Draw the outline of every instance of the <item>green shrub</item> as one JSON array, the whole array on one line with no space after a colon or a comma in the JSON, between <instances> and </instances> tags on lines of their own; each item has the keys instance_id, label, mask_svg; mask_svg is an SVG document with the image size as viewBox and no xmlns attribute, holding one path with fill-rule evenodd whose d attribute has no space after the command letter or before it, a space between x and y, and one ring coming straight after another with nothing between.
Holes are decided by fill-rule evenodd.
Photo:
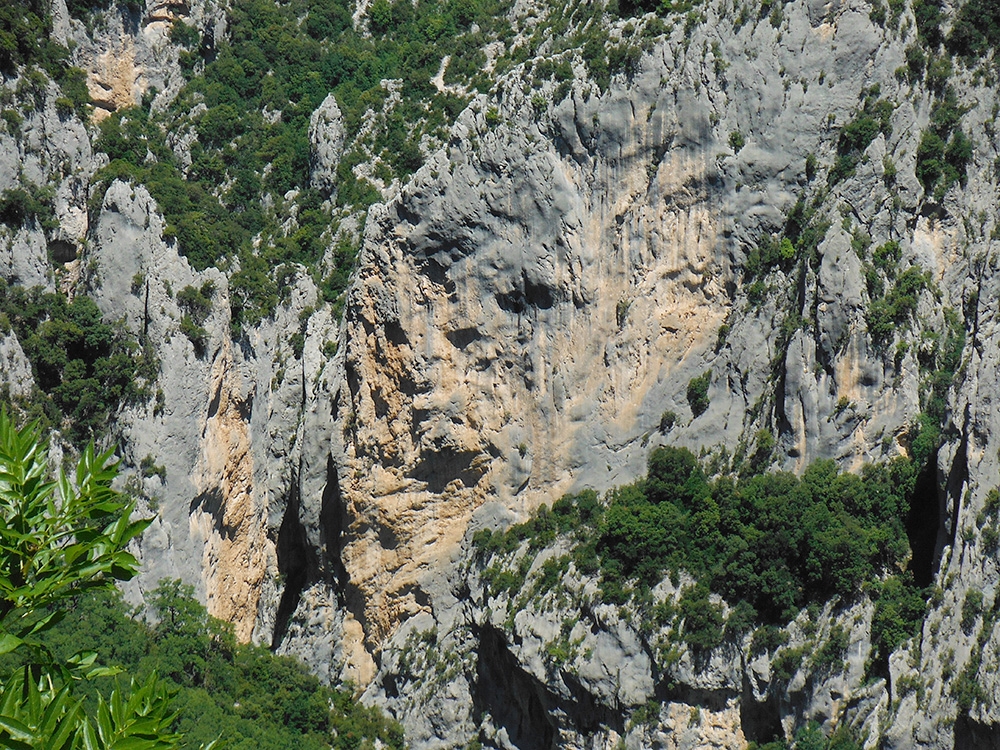
<instances>
[{"instance_id":1,"label":"green shrub","mask_svg":"<svg viewBox=\"0 0 1000 750\"><path fill-rule=\"evenodd\" d=\"M148 347L144 347L120 324L105 324L95 301L80 293L71 302L61 293L49 293L38 287L27 289L0 281L0 311L11 325L30 363L38 390L23 406L28 417L41 419L45 427L59 427L66 418L69 424L67 437L79 446L91 438L106 434L110 417L124 404L141 402L149 397L149 385L159 372L159 362Z\"/></svg>"},{"instance_id":2,"label":"green shrub","mask_svg":"<svg viewBox=\"0 0 1000 750\"><path fill-rule=\"evenodd\" d=\"M155 626L138 619L116 591L80 596L64 620L45 636L45 643L60 657L68 658L82 649L97 652L100 665L121 668L132 674L149 674L154 670L167 679L174 694L174 707L178 712L173 728L185 736L184 748L194 748L223 736L231 747L255 747L266 750L294 747L304 750L382 746L402 750L404 745L401 727L374 708L364 708L355 699L350 687L326 687L297 660L272 654L263 646L236 643L231 626L207 615L204 607L194 600L192 587L165 580L147 596ZM114 682L99 687L100 692L109 692Z\"/></svg>"},{"instance_id":3,"label":"green shrub","mask_svg":"<svg viewBox=\"0 0 1000 750\"><path fill-rule=\"evenodd\" d=\"M147 454L140 462L140 471L142 476L146 478L156 476L160 478L161 482L166 481L166 468L162 465L157 465L154 458L151 454Z\"/></svg>"},{"instance_id":4,"label":"green shrub","mask_svg":"<svg viewBox=\"0 0 1000 750\"><path fill-rule=\"evenodd\" d=\"M189 314L184 314L179 324L179 329L182 334L186 336L193 345L196 357L201 358L206 353L206 349L209 337L207 330L195 322Z\"/></svg>"},{"instance_id":5,"label":"green shrub","mask_svg":"<svg viewBox=\"0 0 1000 750\"><path fill-rule=\"evenodd\" d=\"M838 623L832 626L826 640L813 656L812 661L812 667L819 672L840 673L846 668L845 655L850 643L850 633Z\"/></svg>"},{"instance_id":6,"label":"green shrub","mask_svg":"<svg viewBox=\"0 0 1000 750\"><path fill-rule=\"evenodd\" d=\"M877 87L872 87L866 94L861 112L841 129L838 139L836 161L828 176L828 185L833 185L853 175L865 151L878 134L882 132L887 138L891 133L891 117L893 109L892 103L884 99L877 98L879 91Z\"/></svg>"},{"instance_id":7,"label":"green shrub","mask_svg":"<svg viewBox=\"0 0 1000 750\"><path fill-rule=\"evenodd\" d=\"M680 613L683 620L682 637L691 649L697 652L709 651L722 643L724 622L721 605L711 603L709 599L709 590L707 586L700 584L684 590L679 602Z\"/></svg>"},{"instance_id":8,"label":"green shrub","mask_svg":"<svg viewBox=\"0 0 1000 750\"><path fill-rule=\"evenodd\" d=\"M971 589L967 591L963 602L961 614L961 626L963 630L967 635L971 635L973 627L982 610L983 596L981 591Z\"/></svg>"},{"instance_id":9,"label":"green shrub","mask_svg":"<svg viewBox=\"0 0 1000 750\"><path fill-rule=\"evenodd\" d=\"M711 371L707 371L701 375L692 379L688 384L686 396L692 412L695 418L699 417L708 409L710 402L708 395L708 391L711 380Z\"/></svg>"}]
</instances>

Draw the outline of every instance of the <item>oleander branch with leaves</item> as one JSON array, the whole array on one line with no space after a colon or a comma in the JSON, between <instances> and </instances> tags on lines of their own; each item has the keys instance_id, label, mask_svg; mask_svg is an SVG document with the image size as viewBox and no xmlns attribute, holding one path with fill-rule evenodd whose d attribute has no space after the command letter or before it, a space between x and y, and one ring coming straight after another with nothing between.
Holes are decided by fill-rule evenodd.
<instances>
[{"instance_id":1,"label":"oleander branch with leaves","mask_svg":"<svg viewBox=\"0 0 1000 750\"><path fill-rule=\"evenodd\" d=\"M61 469L53 479L46 443L36 423L18 429L5 411L0 411L0 655L20 650L27 654L27 663L10 676L0 690L0 747L17 748L45 747L54 750L152 750L178 747L181 737L169 730L176 715L171 711L168 690L155 673L140 683L133 678L127 691L117 686L106 700L99 697L94 715L87 714L79 689L80 683L118 671L95 665L95 652L80 652L65 660L57 660L38 637L65 617L64 604L83 591L113 587L116 581L130 580L138 571L138 560L125 548L148 527L150 520L131 520L134 505L111 487L119 469L111 451L96 453L92 444L83 451L72 478Z\"/></svg>"}]
</instances>

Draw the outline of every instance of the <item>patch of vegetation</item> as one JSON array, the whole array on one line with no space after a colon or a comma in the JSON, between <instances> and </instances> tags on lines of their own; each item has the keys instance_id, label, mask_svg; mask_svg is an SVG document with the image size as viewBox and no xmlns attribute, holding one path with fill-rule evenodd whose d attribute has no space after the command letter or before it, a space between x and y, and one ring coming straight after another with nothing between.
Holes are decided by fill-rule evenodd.
<instances>
[{"instance_id":1,"label":"patch of vegetation","mask_svg":"<svg viewBox=\"0 0 1000 750\"><path fill-rule=\"evenodd\" d=\"M472 90L490 85L477 66L455 79L470 51L509 31L502 0L429 0L417 4L376 2L368 13L372 36L355 31L351 18L354 6L345 0L298 0L278 6L268 0L252 0L232 6L227 17L227 37L215 46L211 34L179 22L173 25L170 35L184 47L180 59L190 80L166 112L149 113L147 105L119 111L102 122L97 148L107 153L111 162L95 178L100 185L119 178L146 185L167 217L166 239L178 241L180 251L198 270L211 266L240 269L233 280L232 317L234 335L272 314L284 291L279 281L291 278L294 266L303 266L319 278L319 262L337 230L335 211L360 213L380 197L376 186L355 169L372 163L385 182L410 174L423 162L419 142L426 136L440 141L469 98L452 93L438 93L430 82L446 54L454 61L448 68L449 83ZM331 91L339 103L350 147L338 165L335 195L321 194L310 182L308 127L311 114ZM166 132L192 133L191 167L182 168L166 144ZM401 81L400 100L390 99L384 81ZM337 266L330 275L347 276L352 269ZM104 194L99 188L94 194L95 209Z\"/></svg>"},{"instance_id":2,"label":"patch of vegetation","mask_svg":"<svg viewBox=\"0 0 1000 750\"><path fill-rule=\"evenodd\" d=\"M955 182L964 185L967 177L967 167L972 158L974 144L958 124L965 111L958 103L954 90L948 85L941 96L932 107L930 128L922 133L917 152L916 175L927 193L933 196L934 200L940 201Z\"/></svg>"},{"instance_id":3,"label":"patch of vegetation","mask_svg":"<svg viewBox=\"0 0 1000 750\"><path fill-rule=\"evenodd\" d=\"M33 224L45 230L50 231L58 227L53 207L54 191L47 187L42 188L30 183L27 183L18 188L4 190L0 198L0 222L15 230L29 224Z\"/></svg>"},{"instance_id":4,"label":"patch of vegetation","mask_svg":"<svg viewBox=\"0 0 1000 750\"><path fill-rule=\"evenodd\" d=\"M68 658L82 649L96 652L98 663L144 677L156 671L175 692L173 730L184 735L178 748L194 748L222 737L229 748L248 750L275 750L292 747L308 750L344 749L375 746L404 748L401 726L383 716L378 709L361 707L349 690L325 687L296 660L271 654L265 647L236 643L230 626L210 616L193 598L193 589L176 581L164 581L149 597L154 625L147 625L114 590L77 598L64 620L45 635L43 643L59 658ZM93 702L114 685L112 680L87 685L86 701ZM0 673L8 674L18 662L9 655L0 658Z\"/></svg>"},{"instance_id":5,"label":"patch of vegetation","mask_svg":"<svg viewBox=\"0 0 1000 750\"><path fill-rule=\"evenodd\" d=\"M180 330L191 342L194 347L196 356L200 357L204 355L208 339L208 333L203 326L212 311L212 300L215 290L214 282L206 281L199 290L189 285L177 293L176 299L183 313L180 323Z\"/></svg>"},{"instance_id":6,"label":"patch of vegetation","mask_svg":"<svg viewBox=\"0 0 1000 750\"><path fill-rule=\"evenodd\" d=\"M646 479L609 491L603 505L593 492L561 498L552 508L504 533L478 532L473 541L483 561L514 552L527 540L529 549L548 546L560 535L574 535L572 558L579 571L599 573L603 601L619 603L656 585L666 575L687 571L700 583L683 595L691 620L685 638L696 648L711 648L724 634L721 616L706 597L713 592L741 610L741 633L753 622L772 626L787 623L803 607L837 598L847 602L857 597L863 585L881 580L876 607L876 644L891 651L923 616L921 593L895 572L910 556L904 525L916 476L914 464L904 459L865 467L860 476L838 472L832 460L813 463L800 478L782 472L709 480L700 462L688 450L661 446L650 454ZM781 645L780 632L764 629L754 636L754 649L771 650ZM497 563L496 576L505 568Z\"/></svg>"},{"instance_id":7,"label":"patch of vegetation","mask_svg":"<svg viewBox=\"0 0 1000 750\"><path fill-rule=\"evenodd\" d=\"M831 186L853 175L865 151L880 132L887 137L891 134L891 120L893 105L887 100L879 98L880 89L876 84L864 92L864 101L861 111L841 129L838 139L836 160L828 176L828 182Z\"/></svg>"},{"instance_id":8,"label":"patch of vegetation","mask_svg":"<svg viewBox=\"0 0 1000 750\"><path fill-rule=\"evenodd\" d=\"M959 8L953 20L946 42L947 49L954 54L972 60L982 58L991 50L1000 49L1000 6L989 0L966 0Z\"/></svg>"},{"instance_id":9,"label":"patch of vegetation","mask_svg":"<svg viewBox=\"0 0 1000 750\"><path fill-rule=\"evenodd\" d=\"M109 420L124 404L142 402L150 398L150 386L159 373L159 363L149 346L144 346L120 324L105 323L95 301L80 293L70 302L62 293L49 293L38 287L27 289L0 280L0 316L16 335L31 365L38 390L26 402L14 404L29 419L40 419L44 426L65 429L70 440L79 445L106 432Z\"/></svg>"},{"instance_id":10,"label":"patch of vegetation","mask_svg":"<svg viewBox=\"0 0 1000 750\"><path fill-rule=\"evenodd\" d=\"M745 267L746 280L758 279L775 268L788 272L799 258L804 258L811 262L816 258L818 245L826 235L831 225L829 221L818 216L816 202L807 202L801 197L792 208L786 218L784 230L782 236L765 235L748 255Z\"/></svg>"},{"instance_id":11,"label":"patch of vegetation","mask_svg":"<svg viewBox=\"0 0 1000 750\"><path fill-rule=\"evenodd\" d=\"M899 327L910 322L915 314L920 293L927 288L930 281L930 273L924 271L918 266L911 266L896 278L891 289L883 295L881 291L881 282L878 276L869 276L869 294L873 297L866 313L866 319L869 333L874 343L881 347L891 341ZM892 279L895 270L892 266L884 265L886 275ZM876 251L877 255L885 246ZM876 266L881 262L876 259Z\"/></svg>"},{"instance_id":12,"label":"patch of vegetation","mask_svg":"<svg viewBox=\"0 0 1000 750\"><path fill-rule=\"evenodd\" d=\"M697 418L707 410L710 404L710 400L708 396L708 391L711 381L711 371L707 371L701 375L691 379L688 385L686 394L689 405L695 418Z\"/></svg>"}]
</instances>

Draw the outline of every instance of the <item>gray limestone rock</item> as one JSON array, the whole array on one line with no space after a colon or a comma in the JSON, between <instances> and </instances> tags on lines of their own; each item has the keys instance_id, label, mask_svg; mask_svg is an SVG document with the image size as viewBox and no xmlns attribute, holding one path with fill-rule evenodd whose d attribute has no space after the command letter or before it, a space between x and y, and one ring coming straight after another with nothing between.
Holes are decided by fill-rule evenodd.
<instances>
[{"instance_id":1,"label":"gray limestone rock","mask_svg":"<svg viewBox=\"0 0 1000 750\"><path fill-rule=\"evenodd\" d=\"M310 178L312 185L325 194L335 193L337 180L337 169L343 152L345 133L340 110L333 94L329 94L311 116L309 127L310 155Z\"/></svg>"}]
</instances>

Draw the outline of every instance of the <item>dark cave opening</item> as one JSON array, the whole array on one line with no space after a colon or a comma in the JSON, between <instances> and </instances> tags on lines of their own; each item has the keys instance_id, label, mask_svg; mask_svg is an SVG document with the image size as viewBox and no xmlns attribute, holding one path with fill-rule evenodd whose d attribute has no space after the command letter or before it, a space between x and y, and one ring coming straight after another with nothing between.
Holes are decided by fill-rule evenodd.
<instances>
[{"instance_id":1,"label":"dark cave opening","mask_svg":"<svg viewBox=\"0 0 1000 750\"><path fill-rule=\"evenodd\" d=\"M971 718L966 714L961 714L955 719L954 730L954 748L975 748L979 750L1000 750L1000 725L982 723Z\"/></svg>"},{"instance_id":2,"label":"dark cave opening","mask_svg":"<svg viewBox=\"0 0 1000 750\"><path fill-rule=\"evenodd\" d=\"M942 499L937 474L938 453L935 449L916 478L905 523L905 527L911 550L911 557L908 569L912 575L915 584L922 588L930 585L933 581L939 545L939 535L942 529Z\"/></svg>"},{"instance_id":3,"label":"dark cave opening","mask_svg":"<svg viewBox=\"0 0 1000 750\"><path fill-rule=\"evenodd\" d=\"M315 570L315 562L311 553L306 533L299 517L300 502L297 478L293 475L285 512L277 537L277 558L279 574L284 579L284 587L276 613L271 645L273 650L279 646L287 632L289 622L297 607L303 591L308 583L311 571Z\"/></svg>"},{"instance_id":4,"label":"dark cave opening","mask_svg":"<svg viewBox=\"0 0 1000 750\"><path fill-rule=\"evenodd\" d=\"M475 715L481 716L488 711L495 725L506 729L510 743L519 750L549 750L556 747L557 727L549 713L550 703L545 686L521 668L506 646L503 635L492 627L486 626L481 630L476 683L473 698Z\"/></svg>"},{"instance_id":5,"label":"dark cave opening","mask_svg":"<svg viewBox=\"0 0 1000 750\"><path fill-rule=\"evenodd\" d=\"M784 731L781 721L781 708L778 696L772 690L764 701L759 701L755 698L748 674L744 673L743 682L743 693L740 703L740 718L742 730L747 741L757 743L767 743L784 740Z\"/></svg>"}]
</instances>

